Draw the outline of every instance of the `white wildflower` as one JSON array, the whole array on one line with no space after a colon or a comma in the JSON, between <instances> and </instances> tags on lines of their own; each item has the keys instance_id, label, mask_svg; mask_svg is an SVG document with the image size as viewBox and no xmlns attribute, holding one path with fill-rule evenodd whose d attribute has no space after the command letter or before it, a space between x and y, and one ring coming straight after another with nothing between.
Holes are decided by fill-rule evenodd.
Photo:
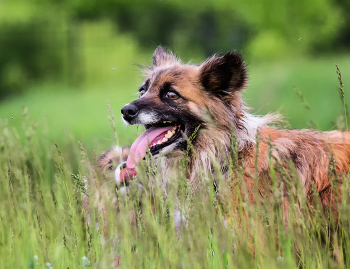
<instances>
[{"instance_id":1,"label":"white wildflower","mask_svg":"<svg viewBox=\"0 0 350 269\"><path fill-rule=\"evenodd\" d=\"M90 262L86 256L83 256L82 259L83 267L84 269L88 267L87 266L91 265L90 264Z\"/></svg>"}]
</instances>

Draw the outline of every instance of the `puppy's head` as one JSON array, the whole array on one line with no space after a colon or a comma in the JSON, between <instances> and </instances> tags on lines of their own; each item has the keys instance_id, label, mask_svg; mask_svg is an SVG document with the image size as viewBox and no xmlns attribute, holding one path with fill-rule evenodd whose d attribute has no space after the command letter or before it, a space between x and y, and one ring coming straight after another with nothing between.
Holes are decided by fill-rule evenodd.
<instances>
[{"instance_id":1,"label":"puppy's head","mask_svg":"<svg viewBox=\"0 0 350 269\"><path fill-rule=\"evenodd\" d=\"M102 176L108 180L115 180L115 171L116 169L121 163L126 162L130 152L130 147L128 146L120 147L116 146L103 153L99 158L97 162Z\"/></svg>"},{"instance_id":2,"label":"puppy's head","mask_svg":"<svg viewBox=\"0 0 350 269\"><path fill-rule=\"evenodd\" d=\"M101 155L97 162L100 169L101 174L105 179L114 181L117 189L121 195L128 194L130 189L130 181L133 180L136 174L136 170L132 169L127 171L122 169L126 168L126 161L129 155L130 151L130 146L126 146L122 147L115 146ZM138 181L136 183L140 192L144 191L143 190L143 186Z\"/></svg>"},{"instance_id":3,"label":"puppy's head","mask_svg":"<svg viewBox=\"0 0 350 269\"><path fill-rule=\"evenodd\" d=\"M145 69L146 77L139 90L139 98L123 107L121 111L124 123L128 125L139 124L144 126L146 130L134 143L131 148L132 160L128 163L132 166L141 159L149 148L151 155L157 155L161 149L163 156L170 153L183 152L186 148L186 137L190 137L199 125L201 130L207 128L207 118L208 112L219 126L232 125L241 112L242 101L239 92L246 87L247 76L244 61L237 52L230 52L220 57L216 55L199 65L183 64L172 54L165 51L162 47L158 47L154 53L152 66Z\"/></svg>"}]
</instances>

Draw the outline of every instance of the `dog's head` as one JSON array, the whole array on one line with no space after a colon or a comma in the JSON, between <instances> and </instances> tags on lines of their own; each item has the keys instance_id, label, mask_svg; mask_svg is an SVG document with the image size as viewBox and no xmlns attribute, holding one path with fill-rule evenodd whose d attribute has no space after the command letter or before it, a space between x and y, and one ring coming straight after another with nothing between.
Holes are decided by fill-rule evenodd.
<instances>
[{"instance_id":1,"label":"dog's head","mask_svg":"<svg viewBox=\"0 0 350 269\"><path fill-rule=\"evenodd\" d=\"M235 52L230 52L220 57L215 55L199 65L183 64L172 54L165 51L162 47L158 47L153 56L153 64L145 69L146 77L139 90L139 98L123 107L121 111L123 120L127 125L139 124L144 126L146 130L134 143L131 148L132 160L128 160L128 164L132 166L145 156L148 147L152 155L157 155L161 150L163 155L174 153L185 152L187 141L186 137L190 137L199 125L201 130L207 128L208 114L215 122L218 128L227 127L232 129L232 124L236 124L241 116L243 103L239 93L246 86L247 76L245 65L241 56Z\"/></svg>"}]
</instances>

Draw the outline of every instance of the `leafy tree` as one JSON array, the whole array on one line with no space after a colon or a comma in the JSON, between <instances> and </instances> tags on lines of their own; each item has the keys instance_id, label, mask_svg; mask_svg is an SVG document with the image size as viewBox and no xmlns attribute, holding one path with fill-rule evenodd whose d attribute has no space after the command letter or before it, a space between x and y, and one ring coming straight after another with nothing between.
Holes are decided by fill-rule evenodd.
<instances>
[{"instance_id":1,"label":"leafy tree","mask_svg":"<svg viewBox=\"0 0 350 269\"><path fill-rule=\"evenodd\" d=\"M83 69L80 52L84 46L90 46L80 37L81 27L86 21L103 20L116 25L119 31L132 35L135 41L144 49L152 49L160 44L164 45L186 57L196 58L211 55L216 52L223 52L234 49L239 50L254 60L283 57L306 53L318 53L350 45L350 16L345 15L350 12L349 0L306 0L248 0L244 1L220 0L213 1L203 0L184 1L180 0L146 0L66 0L62 1L52 0L31 1L19 0L3 0L0 4L0 76L0 98L13 93L20 93L29 83L51 79L78 86L81 81L78 70Z\"/></svg>"}]
</instances>

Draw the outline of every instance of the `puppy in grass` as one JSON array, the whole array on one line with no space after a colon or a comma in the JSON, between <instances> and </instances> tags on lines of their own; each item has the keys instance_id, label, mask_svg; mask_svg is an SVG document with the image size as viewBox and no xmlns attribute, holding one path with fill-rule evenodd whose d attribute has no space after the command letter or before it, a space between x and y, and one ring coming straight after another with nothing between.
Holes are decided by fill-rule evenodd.
<instances>
[{"instance_id":1,"label":"puppy in grass","mask_svg":"<svg viewBox=\"0 0 350 269\"><path fill-rule=\"evenodd\" d=\"M99 157L98 162L99 169L101 173L106 180L111 180L115 181L116 191L121 197L124 201L125 195L129 195L131 181L135 179L137 174L136 170L133 169L131 173L123 173L127 167L126 162L130 153L130 146L125 146L121 148L116 145L109 150L105 152ZM185 219L181 214L179 210L175 208L174 213L174 221L175 229L179 232L181 227L181 223L184 223ZM132 225L135 225L136 219L135 212L131 211L129 213L130 220ZM143 185L139 182L137 182L138 194L141 196L144 190ZM152 197L148 197L151 198L151 209L154 214L155 206ZM118 207L118 202L115 198L114 203L117 209Z\"/></svg>"}]
</instances>

